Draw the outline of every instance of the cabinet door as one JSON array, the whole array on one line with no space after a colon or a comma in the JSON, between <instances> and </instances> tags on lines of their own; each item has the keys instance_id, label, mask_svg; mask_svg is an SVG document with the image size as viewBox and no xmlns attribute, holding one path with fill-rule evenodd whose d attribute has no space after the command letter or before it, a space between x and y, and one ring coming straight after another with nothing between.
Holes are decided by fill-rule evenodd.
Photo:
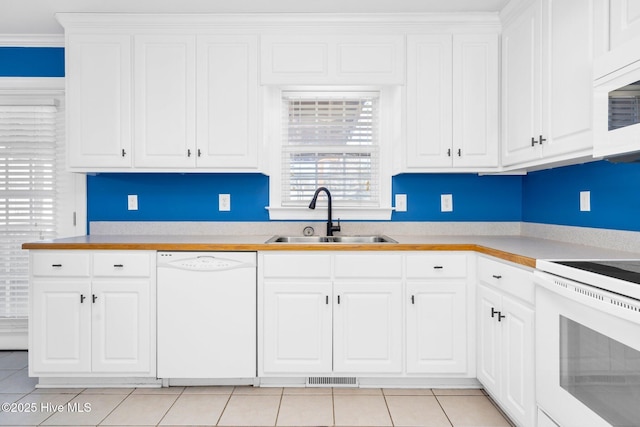
<instances>
[{"instance_id":1,"label":"cabinet door","mask_svg":"<svg viewBox=\"0 0 640 427\"><path fill-rule=\"evenodd\" d=\"M337 82L348 84L404 84L405 73L404 68L405 61L404 56L405 48L404 35L388 35L366 34L364 35L342 35L336 37L335 46L335 70Z\"/></svg>"},{"instance_id":2,"label":"cabinet door","mask_svg":"<svg viewBox=\"0 0 640 427\"><path fill-rule=\"evenodd\" d=\"M498 110L499 84L498 36L495 34L477 35L454 35L453 40L453 150L452 156L454 167L496 167L498 163L498 152L499 140L498 136L499 122Z\"/></svg>"},{"instance_id":3,"label":"cabinet door","mask_svg":"<svg viewBox=\"0 0 640 427\"><path fill-rule=\"evenodd\" d=\"M332 302L331 283L327 281L308 281L302 282L265 282L263 297L263 369L265 374L278 373L300 373L307 374L330 373L332 369Z\"/></svg>"},{"instance_id":4,"label":"cabinet door","mask_svg":"<svg viewBox=\"0 0 640 427\"><path fill-rule=\"evenodd\" d=\"M393 373L400 372L402 368L402 306L401 294L402 284L398 282L345 282L334 283L336 305L334 311L334 372L339 373Z\"/></svg>"},{"instance_id":5,"label":"cabinet door","mask_svg":"<svg viewBox=\"0 0 640 427\"><path fill-rule=\"evenodd\" d=\"M426 35L422 36L408 36L407 41L407 137L406 160L407 168L450 167L452 163L451 157L452 153L452 37L448 35Z\"/></svg>"},{"instance_id":6,"label":"cabinet door","mask_svg":"<svg viewBox=\"0 0 640 427\"><path fill-rule=\"evenodd\" d=\"M91 284L89 280L83 281L67 281L61 280L33 280L31 284L32 289L31 296L30 334L29 363L30 375L39 376L50 373L72 373L89 372L91 368Z\"/></svg>"},{"instance_id":7,"label":"cabinet door","mask_svg":"<svg viewBox=\"0 0 640 427\"><path fill-rule=\"evenodd\" d=\"M195 146L195 65L195 37L175 35L135 35L135 94L134 98L135 122L135 167L186 168L195 166L196 151Z\"/></svg>"},{"instance_id":8,"label":"cabinet door","mask_svg":"<svg viewBox=\"0 0 640 427\"><path fill-rule=\"evenodd\" d=\"M502 38L502 144L503 148L502 157L502 163L506 166L537 159L541 156L541 148L539 144L532 145L532 138L538 141L541 130L541 86L541 17L540 4L537 0L521 15L513 22L504 28Z\"/></svg>"},{"instance_id":9,"label":"cabinet door","mask_svg":"<svg viewBox=\"0 0 640 427\"><path fill-rule=\"evenodd\" d=\"M198 38L197 75L198 92L197 97L197 166L221 169L257 169L258 129L258 104L257 45L257 38L253 36L202 36Z\"/></svg>"},{"instance_id":10,"label":"cabinet door","mask_svg":"<svg viewBox=\"0 0 640 427\"><path fill-rule=\"evenodd\" d=\"M150 285L147 280L94 280L92 291L92 366L94 372L128 372L145 373L149 371L151 351L150 339L151 335L150 298L149 293Z\"/></svg>"},{"instance_id":11,"label":"cabinet door","mask_svg":"<svg viewBox=\"0 0 640 427\"><path fill-rule=\"evenodd\" d=\"M70 35L67 39L66 51L67 125L68 145L67 150L70 168L107 168L131 166L131 71L131 37L126 35Z\"/></svg>"},{"instance_id":12,"label":"cabinet door","mask_svg":"<svg viewBox=\"0 0 640 427\"><path fill-rule=\"evenodd\" d=\"M281 35L261 35L261 67L260 78L262 84L360 84L404 84L404 36L371 34L359 35L328 34L308 35L293 34Z\"/></svg>"},{"instance_id":13,"label":"cabinet door","mask_svg":"<svg viewBox=\"0 0 640 427\"><path fill-rule=\"evenodd\" d=\"M411 283L407 285L407 373L463 373L467 371L467 349L466 284L462 282L450 283Z\"/></svg>"},{"instance_id":14,"label":"cabinet door","mask_svg":"<svg viewBox=\"0 0 640 427\"><path fill-rule=\"evenodd\" d=\"M640 3L636 0L609 0L610 7L609 12L609 32L610 36L609 45L611 51L628 41L635 38L640 37Z\"/></svg>"},{"instance_id":15,"label":"cabinet door","mask_svg":"<svg viewBox=\"0 0 640 427\"><path fill-rule=\"evenodd\" d=\"M534 323L534 314L533 310L511 298L505 296L502 301L501 313L505 316L501 321L502 337L502 370L503 374L502 389L502 401L511 417L516 417L515 421L522 425L534 425L535 410L536 406L535 402Z\"/></svg>"},{"instance_id":16,"label":"cabinet door","mask_svg":"<svg viewBox=\"0 0 640 427\"><path fill-rule=\"evenodd\" d=\"M593 102L593 42L595 37L593 7L593 0L544 0L543 12L545 26L544 37L544 70L543 74L544 102L544 124L543 135L546 140L542 146L544 156L548 157L590 148L594 145L592 132L593 120L592 108Z\"/></svg>"},{"instance_id":17,"label":"cabinet door","mask_svg":"<svg viewBox=\"0 0 640 427\"><path fill-rule=\"evenodd\" d=\"M279 35L263 35L261 39L261 67L260 78L262 84L299 84L321 82L330 80L330 61L334 61L332 49L332 38L305 35L295 37Z\"/></svg>"},{"instance_id":18,"label":"cabinet door","mask_svg":"<svg viewBox=\"0 0 640 427\"><path fill-rule=\"evenodd\" d=\"M501 375L500 373L502 369L501 352L502 340L497 318L492 315L493 310L499 311L501 306L501 297L498 293L480 284L477 289L478 305L477 320L477 375L478 379L485 387L489 391L496 396L500 396Z\"/></svg>"}]
</instances>

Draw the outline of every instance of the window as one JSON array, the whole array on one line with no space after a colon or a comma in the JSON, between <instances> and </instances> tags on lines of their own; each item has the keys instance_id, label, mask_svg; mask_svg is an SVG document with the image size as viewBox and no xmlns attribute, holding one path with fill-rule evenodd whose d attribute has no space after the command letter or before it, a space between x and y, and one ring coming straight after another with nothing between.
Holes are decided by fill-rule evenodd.
<instances>
[{"instance_id":1,"label":"window","mask_svg":"<svg viewBox=\"0 0 640 427\"><path fill-rule=\"evenodd\" d=\"M22 244L29 241L86 234L86 178L82 175L65 172L64 119L64 78L2 78L0 82L0 227L2 231L0 238L0 349L27 349L28 288L29 284L29 252L21 249Z\"/></svg>"},{"instance_id":2,"label":"window","mask_svg":"<svg viewBox=\"0 0 640 427\"><path fill-rule=\"evenodd\" d=\"M0 106L0 226L2 230L0 237L1 256L0 261L0 318L25 318L28 312L28 254L20 248L23 242L56 237L56 106Z\"/></svg>"},{"instance_id":3,"label":"window","mask_svg":"<svg viewBox=\"0 0 640 427\"><path fill-rule=\"evenodd\" d=\"M385 97L381 90L353 91L290 91L279 91L280 114L277 119L280 125L277 135L277 151L280 157L273 162L278 166L271 175L270 215L271 219L296 219L325 217L326 213L310 211L308 206L316 189L321 186L326 187L331 191L335 217L345 219L388 219L390 215L389 198L390 177L385 166L385 136L383 124Z\"/></svg>"}]
</instances>

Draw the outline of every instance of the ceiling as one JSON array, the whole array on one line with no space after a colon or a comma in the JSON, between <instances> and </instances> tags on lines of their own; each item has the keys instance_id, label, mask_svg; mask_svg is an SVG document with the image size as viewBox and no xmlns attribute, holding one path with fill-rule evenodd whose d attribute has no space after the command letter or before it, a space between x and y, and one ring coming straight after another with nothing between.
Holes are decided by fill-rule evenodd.
<instances>
[{"instance_id":1,"label":"ceiling","mask_svg":"<svg viewBox=\"0 0 640 427\"><path fill-rule=\"evenodd\" d=\"M54 17L56 12L113 13L308 13L335 13L340 12L353 13L425 13L468 12L495 12L501 10L509 0L0 0L0 35L53 34L62 34L63 30Z\"/></svg>"}]
</instances>

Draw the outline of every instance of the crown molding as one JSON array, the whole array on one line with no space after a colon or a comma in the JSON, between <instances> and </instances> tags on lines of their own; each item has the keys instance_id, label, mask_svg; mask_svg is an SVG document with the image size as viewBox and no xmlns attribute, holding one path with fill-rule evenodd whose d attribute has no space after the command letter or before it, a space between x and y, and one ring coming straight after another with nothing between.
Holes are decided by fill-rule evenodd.
<instances>
[{"instance_id":1,"label":"crown molding","mask_svg":"<svg viewBox=\"0 0 640 427\"><path fill-rule=\"evenodd\" d=\"M64 34L0 34L0 47L64 47Z\"/></svg>"},{"instance_id":2,"label":"crown molding","mask_svg":"<svg viewBox=\"0 0 640 427\"><path fill-rule=\"evenodd\" d=\"M112 30L182 29L191 30L236 29L250 29L258 31L266 29L280 28L284 29L291 28L356 30L364 28L419 29L425 26L469 27L500 28L500 20L498 12L480 12L478 13L377 13L358 14L352 13L271 13L251 14L247 13L227 14L165 14L79 13L57 13L56 18L66 31L81 31L101 29Z\"/></svg>"}]
</instances>

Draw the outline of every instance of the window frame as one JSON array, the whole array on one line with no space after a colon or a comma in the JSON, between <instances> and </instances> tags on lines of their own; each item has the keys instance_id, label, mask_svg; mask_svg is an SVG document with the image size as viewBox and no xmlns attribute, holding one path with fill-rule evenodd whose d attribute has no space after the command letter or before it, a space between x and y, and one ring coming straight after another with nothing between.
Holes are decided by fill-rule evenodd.
<instances>
[{"instance_id":1,"label":"window frame","mask_svg":"<svg viewBox=\"0 0 640 427\"><path fill-rule=\"evenodd\" d=\"M378 147L379 165L379 201L377 206L367 206L355 207L333 205L333 218L344 220L390 220L393 209L391 205L391 181L393 165L392 146L400 146L398 121L401 116L400 88L387 86L283 86L281 87L265 87L264 104L264 122L267 157L267 169L269 173L269 204L268 208L270 220L320 220L328 218L326 210L321 208L312 210L305 206L287 206L283 204L282 177L283 128L282 124L283 94L293 92L316 93L347 92L359 93L374 92L379 93L379 143ZM326 207L326 196L321 196L318 202Z\"/></svg>"},{"instance_id":2,"label":"window frame","mask_svg":"<svg viewBox=\"0 0 640 427\"><path fill-rule=\"evenodd\" d=\"M47 78L13 77L11 78L0 78L0 97L3 103L14 103L32 104L41 100L54 101L58 108L56 120L57 127L56 156L56 237L66 237L86 234L87 228L86 195L86 175L68 172L67 167L65 131L66 122L65 95L65 85L64 78ZM29 314L24 317L0 317L0 349L27 349L28 343L27 319ZM28 252L24 251L27 257Z\"/></svg>"}]
</instances>

